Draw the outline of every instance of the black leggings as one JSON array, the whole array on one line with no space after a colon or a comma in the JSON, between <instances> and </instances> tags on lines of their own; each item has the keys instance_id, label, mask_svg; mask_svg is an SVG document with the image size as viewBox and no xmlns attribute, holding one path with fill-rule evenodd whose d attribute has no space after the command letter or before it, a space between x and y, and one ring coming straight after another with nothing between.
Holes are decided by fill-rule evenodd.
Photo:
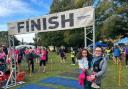
<instances>
[{"instance_id":1,"label":"black leggings","mask_svg":"<svg viewBox=\"0 0 128 89\"><path fill-rule=\"evenodd\" d=\"M43 63L43 66L46 66L46 60L40 60L40 65L41 67Z\"/></svg>"},{"instance_id":2,"label":"black leggings","mask_svg":"<svg viewBox=\"0 0 128 89\"><path fill-rule=\"evenodd\" d=\"M72 57L72 63L75 64L75 59L76 58Z\"/></svg>"},{"instance_id":3,"label":"black leggings","mask_svg":"<svg viewBox=\"0 0 128 89\"><path fill-rule=\"evenodd\" d=\"M126 65L128 65L128 55L126 55Z\"/></svg>"},{"instance_id":4,"label":"black leggings","mask_svg":"<svg viewBox=\"0 0 128 89\"><path fill-rule=\"evenodd\" d=\"M34 60L33 59L29 59L28 62L29 72L30 70L30 66L32 70L31 72L34 72Z\"/></svg>"}]
</instances>

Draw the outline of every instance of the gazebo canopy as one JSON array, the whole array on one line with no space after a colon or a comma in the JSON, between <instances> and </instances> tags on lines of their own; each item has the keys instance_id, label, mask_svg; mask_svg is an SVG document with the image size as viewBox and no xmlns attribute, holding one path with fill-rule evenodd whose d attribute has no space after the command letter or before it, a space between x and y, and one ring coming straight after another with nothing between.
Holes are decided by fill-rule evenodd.
<instances>
[{"instance_id":1,"label":"gazebo canopy","mask_svg":"<svg viewBox=\"0 0 128 89\"><path fill-rule=\"evenodd\" d=\"M124 44L124 45L128 44L128 37L126 37L121 39L115 43L113 44L115 45Z\"/></svg>"}]
</instances>

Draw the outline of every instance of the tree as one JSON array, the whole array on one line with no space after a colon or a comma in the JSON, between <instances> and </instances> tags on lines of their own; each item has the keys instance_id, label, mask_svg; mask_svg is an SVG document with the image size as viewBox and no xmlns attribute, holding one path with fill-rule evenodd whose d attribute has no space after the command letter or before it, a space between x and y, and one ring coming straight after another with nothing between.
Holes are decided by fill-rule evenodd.
<instances>
[{"instance_id":1,"label":"tree","mask_svg":"<svg viewBox=\"0 0 128 89\"><path fill-rule=\"evenodd\" d=\"M96 22L96 40L102 40L110 38L112 39L116 39L121 36L126 36L128 33L128 5L126 1L127 0L102 0L101 4L96 8L96 16L95 14ZM69 46L79 46L84 44L84 29L82 28L78 28L80 29L76 29L64 31L53 32L41 33L38 34L40 41L37 43L46 46L51 45L58 46L62 45ZM72 9L80 8L84 6L92 5L94 0L53 0L53 2L50 9L50 13L55 13L67 10Z\"/></svg>"},{"instance_id":2,"label":"tree","mask_svg":"<svg viewBox=\"0 0 128 89\"><path fill-rule=\"evenodd\" d=\"M6 31L1 31L0 34L1 38L0 36L0 45L4 45L9 46L9 45L8 32ZM19 45L19 41L20 42L14 35L14 38L15 46ZM11 41L11 46L13 44Z\"/></svg>"},{"instance_id":3,"label":"tree","mask_svg":"<svg viewBox=\"0 0 128 89\"><path fill-rule=\"evenodd\" d=\"M38 33L38 37L39 37L41 41L41 45L46 46L50 45L59 46L63 45L66 46L78 46L83 45L83 38L81 37L84 37L83 34L84 30L82 29L83 30L79 29L75 29L77 30L70 30L62 31L52 32L42 33ZM78 2L81 4L82 4L82 6L80 5L78 6L74 6L78 4L75 3L79 3L77 2L74 0L53 0L53 4L52 2L50 13L54 13L63 11L75 8L78 8L83 7L83 4L83 3ZM82 33L82 36L81 35ZM39 42L38 43L39 45Z\"/></svg>"},{"instance_id":4,"label":"tree","mask_svg":"<svg viewBox=\"0 0 128 89\"><path fill-rule=\"evenodd\" d=\"M110 1L103 1L100 7L96 9L96 26L97 32L96 30L97 38L98 39L102 39L109 38L116 39L119 37L117 36L126 35L128 33L128 29L127 31L128 27L127 23L128 21L128 17L126 12L126 8L128 7L126 4L125 0L112 0Z\"/></svg>"}]
</instances>

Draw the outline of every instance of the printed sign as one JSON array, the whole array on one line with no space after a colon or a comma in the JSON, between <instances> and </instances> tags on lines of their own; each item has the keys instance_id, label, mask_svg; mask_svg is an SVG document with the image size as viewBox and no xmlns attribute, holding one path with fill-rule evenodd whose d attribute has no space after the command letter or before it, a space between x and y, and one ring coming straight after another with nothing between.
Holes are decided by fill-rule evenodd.
<instances>
[{"instance_id":1,"label":"printed sign","mask_svg":"<svg viewBox=\"0 0 128 89\"><path fill-rule=\"evenodd\" d=\"M69 29L85 27L93 25L95 20L94 17L94 8L91 6L87 7L86 7L78 9L66 11L58 13L51 14L36 18L24 20L19 21L10 23L8 23L8 31L10 35L24 34L29 33L45 32L50 31L64 30Z\"/></svg>"}]
</instances>

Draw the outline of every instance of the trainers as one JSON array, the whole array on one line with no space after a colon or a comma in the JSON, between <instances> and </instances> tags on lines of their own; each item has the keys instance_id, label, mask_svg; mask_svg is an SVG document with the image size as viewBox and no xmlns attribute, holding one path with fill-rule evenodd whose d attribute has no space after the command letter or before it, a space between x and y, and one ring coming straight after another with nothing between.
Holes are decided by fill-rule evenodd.
<instances>
[{"instance_id":1,"label":"trainers","mask_svg":"<svg viewBox=\"0 0 128 89\"><path fill-rule=\"evenodd\" d=\"M92 83L91 87L93 88L97 88L96 89L101 87L99 86L95 83Z\"/></svg>"},{"instance_id":2,"label":"trainers","mask_svg":"<svg viewBox=\"0 0 128 89\"><path fill-rule=\"evenodd\" d=\"M44 69L43 72L46 72Z\"/></svg>"}]
</instances>

